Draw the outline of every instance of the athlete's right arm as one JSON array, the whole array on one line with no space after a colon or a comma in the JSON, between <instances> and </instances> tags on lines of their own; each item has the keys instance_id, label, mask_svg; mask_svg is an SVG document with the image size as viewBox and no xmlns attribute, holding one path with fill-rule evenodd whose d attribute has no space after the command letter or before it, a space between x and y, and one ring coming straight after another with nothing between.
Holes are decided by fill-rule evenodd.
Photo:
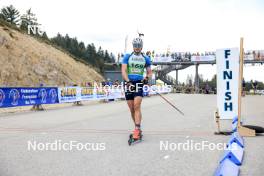
<instances>
[{"instance_id":1,"label":"athlete's right arm","mask_svg":"<svg viewBox=\"0 0 264 176\"><path fill-rule=\"evenodd\" d=\"M129 54L126 54L123 59L122 64L121 70L123 79L127 82L129 82L128 74L127 73L127 69L129 68L127 68L129 56Z\"/></svg>"}]
</instances>

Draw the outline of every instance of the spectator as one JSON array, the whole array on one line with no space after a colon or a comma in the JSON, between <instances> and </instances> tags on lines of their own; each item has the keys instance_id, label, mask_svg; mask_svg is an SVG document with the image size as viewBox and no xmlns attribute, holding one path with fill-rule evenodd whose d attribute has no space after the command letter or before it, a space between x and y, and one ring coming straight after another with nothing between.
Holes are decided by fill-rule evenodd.
<instances>
[{"instance_id":1,"label":"spectator","mask_svg":"<svg viewBox=\"0 0 264 176\"><path fill-rule=\"evenodd\" d=\"M110 78L108 78L106 84L106 85L111 86L114 84L112 83Z\"/></svg>"},{"instance_id":2,"label":"spectator","mask_svg":"<svg viewBox=\"0 0 264 176\"><path fill-rule=\"evenodd\" d=\"M185 59L189 58L188 57L187 51L185 54Z\"/></svg>"},{"instance_id":3,"label":"spectator","mask_svg":"<svg viewBox=\"0 0 264 176\"><path fill-rule=\"evenodd\" d=\"M254 88L254 94L256 94L257 86L258 84L256 80L255 81L254 83L252 79L251 81L251 83L253 90Z\"/></svg>"},{"instance_id":4,"label":"spectator","mask_svg":"<svg viewBox=\"0 0 264 176\"><path fill-rule=\"evenodd\" d=\"M32 110L44 110L44 109L41 104L36 102L37 103L33 105ZM40 83L40 88L45 86L44 85L43 83Z\"/></svg>"},{"instance_id":5,"label":"spectator","mask_svg":"<svg viewBox=\"0 0 264 176\"><path fill-rule=\"evenodd\" d=\"M120 85L120 84L119 80L115 80L114 85L116 86Z\"/></svg>"},{"instance_id":6,"label":"spectator","mask_svg":"<svg viewBox=\"0 0 264 176\"><path fill-rule=\"evenodd\" d=\"M253 54L253 60L257 60L256 53L254 50L252 54Z\"/></svg>"},{"instance_id":7,"label":"spectator","mask_svg":"<svg viewBox=\"0 0 264 176\"><path fill-rule=\"evenodd\" d=\"M253 82L254 89L254 93L256 93L257 88L258 84L259 83L255 80L254 84Z\"/></svg>"},{"instance_id":8,"label":"spectator","mask_svg":"<svg viewBox=\"0 0 264 176\"><path fill-rule=\"evenodd\" d=\"M242 96L245 96L246 83L243 77L242 84Z\"/></svg>"},{"instance_id":9,"label":"spectator","mask_svg":"<svg viewBox=\"0 0 264 176\"><path fill-rule=\"evenodd\" d=\"M191 61L191 53L189 52L188 56L188 60Z\"/></svg>"},{"instance_id":10,"label":"spectator","mask_svg":"<svg viewBox=\"0 0 264 176\"><path fill-rule=\"evenodd\" d=\"M151 57L151 51L147 51L146 54L147 56Z\"/></svg>"},{"instance_id":11,"label":"spectator","mask_svg":"<svg viewBox=\"0 0 264 176\"><path fill-rule=\"evenodd\" d=\"M79 105L77 106L82 105L81 101L76 101L75 100L74 105ZM74 87L78 87L78 84L74 83L73 86Z\"/></svg>"},{"instance_id":12,"label":"spectator","mask_svg":"<svg viewBox=\"0 0 264 176\"><path fill-rule=\"evenodd\" d=\"M210 88L208 83L206 83L205 89L205 93L208 94L210 93Z\"/></svg>"}]
</instances>

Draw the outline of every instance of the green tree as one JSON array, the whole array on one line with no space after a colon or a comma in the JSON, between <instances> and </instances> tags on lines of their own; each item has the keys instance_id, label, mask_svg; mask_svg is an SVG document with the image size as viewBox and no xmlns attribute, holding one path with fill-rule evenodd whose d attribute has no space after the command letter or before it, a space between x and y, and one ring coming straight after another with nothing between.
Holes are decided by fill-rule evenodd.
<instances>
[{"instance_id":1,"label":"green tree","mask_svg":"<svg viewBox=\"0 0 264 176\"><path fill-rule=\"evenodd\" d=\"M210 81L208 81L208 84L211 89L211 90L216 91L217 81L217 76L216 73Z\"/></svg>"},{"instance_id":2,"label":"green tree","mask_svg":"<svg viewBox=\"0 0 264 176\"><path fill-rule=\"evenodd\" d=\"M79 52L78 50L79 57L84 59L85 57L85 50L86 52L85 44L82 42L81 41L78 45L78 48Z\"/></svg>"},{"instance_id":3,"label":"green tree","mask_svg":"<svg viewBox=\"0 0 264 176\"><path fill-rule=\"evenodd\" d=\"M97 50L93 43L89 44L85 47L85 46L84 42L79 42L77 38L72 38L67 34L66 33L65 37L58 33L57 36L51 39L51 42L56 45L60 47L77 58L82 60L92 65L96 68L98 68L100 72L103 72L105 68L105 63L110 63L115 62L115 58L113 54L108 54L110 53L106 50L104 51L101 46ZM112 67L108 69L113 69Z\"/></svg>"},{"instance_id":4,"label":"green tree","mask_svg":"<svg viewBox=\"0 0 264 176\"><path fill-rule=\"evenodd\" d=\"M103 58L104 56L104 52L101 47L102 46L100 46L97 53L99 56Z\"/></svg>"},{"instance_id":5,"label":"green tree","mask_svg":"<svg viewBox=\"0 0 264 176\"><path fill-rule=\"evenodd\" d=\"M24 13L21 17L21 22L20 29L27 31L28 30L28 26L31 25L40 25L37 23L37 19L35 14L33 13L32 12L31 8L27 10L25 15Z\"/></svg>"},{"instance_id":6,"label":"green tree","mask_svg":"<svg viewBox=\"0 0 264 176\"><path fill-rule=\"evenodd\" d=\"M107 63L111 63L111 59L109 54L107 50L106 50L104 54L104 62Z\"/></svg>"},{"instance_id":7,"label":"green tree","mask_svg":"<svg viewBox=\"0 0 264 176\"><path fill-rule=\"evenodd\" d=\"M4 20L3 14L2 14L0 10L0 20Z\"/></svg>"},{"instance_id":8,"label":"green tree","mask_svg":"<svg viewBox=\"0 0 264 176\"><path fill-rule=\"evenodd\" d=\"M199 78L198 76L199 82L199 87L201 88L205 88L205 86L208 81L207 80L205 81L202 74L199 74Z\"/></svg>"},{"instance_id":9,"label":"green tree","mask_svg":"<svg viewBox=\"0 0 264 176\"><path fill-rule=\"evenodd\" d=\"M49 39L45 31L41 37L43 39L49 41Z\"/></svg>"},{"instance_id":10,"label":"green tree","mask_svg":"<svg viewBox=\"0 0 264 176\"><path fill-rule=\"evenodd\" d=\"M12 5L5 7L1 9L1 18L10 23L16 25L18 25L19 19L20 21L19 17L20 15L18 10L16 9L14 9L16 8Z\"/></svg>"},{"instance_id":11,"label":"green tree","mask_svg":"<svg viewBox=\"0 0 264 176\"><path fill-rule=\"evenodd\" d=\"M262 82L258 82L258 86L257 89L260 90L264 90L264 83Z\"/></svg>"},{"instance_id":12,"label":"green tree","mask_svg":"<svg viewBox=\"0 0 264 176\"><path fill-rule=\"evenodd\" d=\"M116 62L114 54L111 52L110 55L111 63L115 63Z\"/></svg>"},{"instance_id":13,"label":"green tree","mask_svg":"<svg viewBox=\"0 0 264 176\"><path fill-rule=\"evenodd\" d=\"M56 45L62 47L60 48L65 48L63 45L63 38L61 34L59 33L58 32L57 36L51 39L51 42Z\"/></svg>"},{"instance_id":14,"label":"green tree","mask_svg":"<svg viewBox=\"0 0 264 176\"><path fill-rule=\"evenodd\" d=\"M85 52L85 59L87 62L93 64L91 65L95 65L95 58L97 54L96 53L96 49L93 43L92 44L88 44L88 45Z\"/></svg>"}]
</instances>

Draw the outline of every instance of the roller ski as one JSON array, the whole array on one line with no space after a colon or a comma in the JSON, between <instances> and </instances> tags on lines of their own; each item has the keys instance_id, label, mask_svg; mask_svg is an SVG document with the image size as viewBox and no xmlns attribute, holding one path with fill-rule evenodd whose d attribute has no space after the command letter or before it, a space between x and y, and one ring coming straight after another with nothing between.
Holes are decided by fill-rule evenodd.
<instances>
[{"instance_id":1,"label":"roller ski","mask_svg":"<svg viewBox=\"0 0 264 176\"><path fill-rule=\"evenodd\" d=\"M130 145L138 143L142 141L142 136L143 138L142 131L139 129L135 129L132 135L131 133L129 136L128 144L130 147Z\"/></svg>"}]
</instances>

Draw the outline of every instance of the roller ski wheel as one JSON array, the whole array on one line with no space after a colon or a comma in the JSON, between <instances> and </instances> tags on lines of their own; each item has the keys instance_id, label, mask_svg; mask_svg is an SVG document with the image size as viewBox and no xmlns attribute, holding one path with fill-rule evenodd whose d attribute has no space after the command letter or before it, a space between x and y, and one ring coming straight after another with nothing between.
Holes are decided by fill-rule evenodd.
<instances>
[{"instance_id":1,"label":"roller ski wheel","mask_svg":"<svg viewBox=\"0 0 264 176\"><path fill-rule=\"evenodd\" d=\"M139 139L135 139L133 138L133 134L130 134L129 137L128 144L130 147L133 143L134 144L141 142L142 140L143 135L141 134L140 133L140 138Z\"/></svg>"}]
</instances>

